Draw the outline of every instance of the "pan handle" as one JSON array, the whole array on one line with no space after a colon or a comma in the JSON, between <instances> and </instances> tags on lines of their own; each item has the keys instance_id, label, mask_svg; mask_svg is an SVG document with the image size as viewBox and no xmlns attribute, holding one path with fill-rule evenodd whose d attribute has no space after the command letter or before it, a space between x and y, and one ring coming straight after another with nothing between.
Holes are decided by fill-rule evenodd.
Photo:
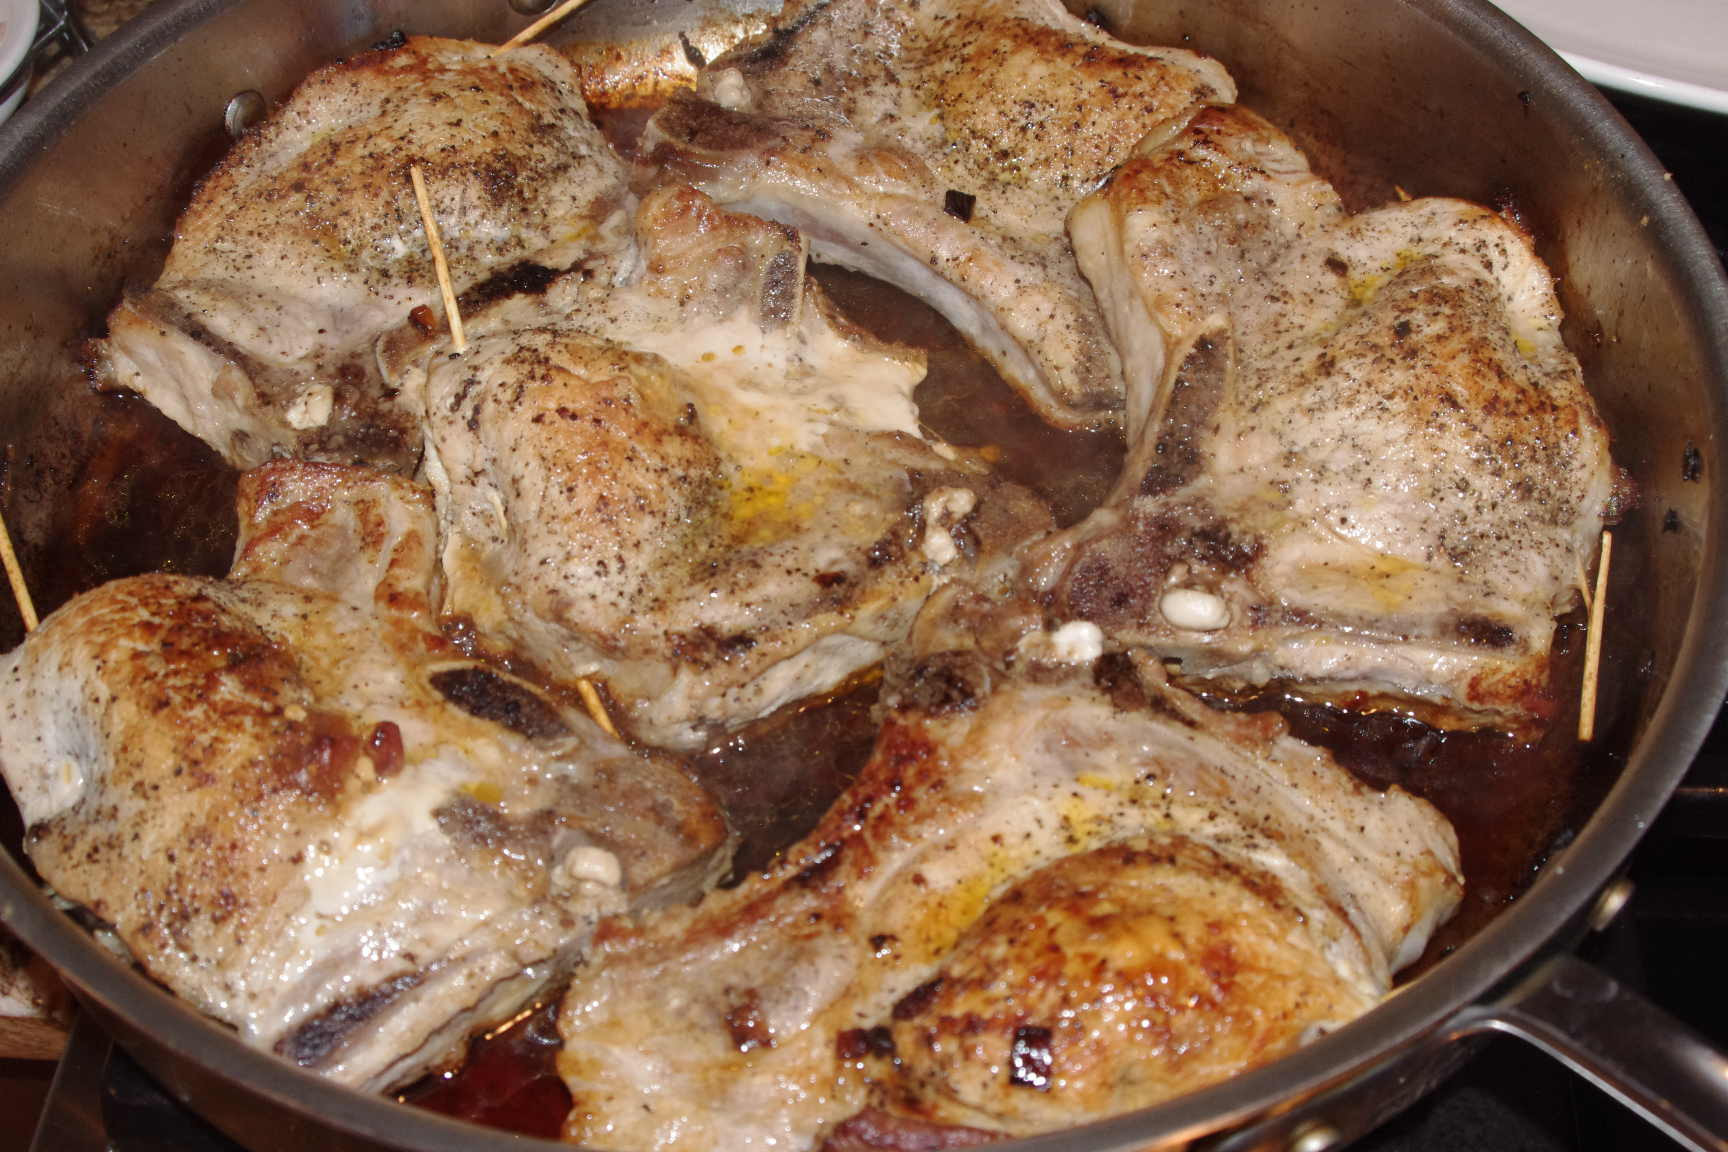
<instances>
[{"instance_id":1,"label":"pan handle","mask_svg":"<svg viewBox=\"0 0 1728 1152\"><path fill-rule=\"evenodd\" d=\"M1728 1152L1728 1061L1683 1024L1598 969L1568 953L1558 953L1535 964L1522 977L1489 1000L1465 1008L1433 1032L1360 1076L1351 1076L1286 1109L1187 1145L1191 1152L1331 1152L1382 1123L1440 1084L1457 1065L1443 1055L1466 1039L1502 1033L1519 1037L1564 1063L1695 1152Z\"/></svg>"},{"instance_id":2,"label":"pan handle","mask_svg":"<svg viewBox=\"0 0 1728 1152\"><path fill-rule=\"evenodd\" d=\"M1462 1019L1454 1035L1495 1032L1517 1036L1564 1063L1688 1147L1703 1152L1728 1150L1728 1060L1682 1023L1596 967L1566 952L1546 959L1505 994Z\"/></svg>"}]
</instances>

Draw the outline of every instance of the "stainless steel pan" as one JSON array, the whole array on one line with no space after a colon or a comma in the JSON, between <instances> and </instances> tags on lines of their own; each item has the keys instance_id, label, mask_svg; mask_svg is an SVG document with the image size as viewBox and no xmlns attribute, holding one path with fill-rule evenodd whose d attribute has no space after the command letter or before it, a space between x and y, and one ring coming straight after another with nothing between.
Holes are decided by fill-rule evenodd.
<instances>
[{"instance_id":1,"label":"stainless steel pan","mask_svg":"<svg viewBox=\"0 0 1728 1152\"><path fill-rule=\"evenodd\" d=\"M1688 765L1728 687L1728 579L1722 548L1728 501L1721 481L1728 378L1728 285L1695 220L1652 157L1601 98L1533 39L1480 0L1109 0L1098 13L1125 37L1188 44L1221 57L1242 83L1244 101L1291 129L1358 203L1390 198L1395 183L1415 193L1452 194L1515 206L1560 280L1569 338L1614 430L1617 459L1636 477L1644 503L1617 531L1602 735L1592 753L1597 768L1618 773L1612 789L1521 899L1464 946L1366 1017L1281 1062L1154 1110L1023 1146L1128 1150L1197 1142L1219 1149L1287 1147L1317 1152L1400 1109L1461 1060L1473 1034L1513 1031L1553 1051L1698 1147L1728 1147L1728 1063L1566 952ZM152 277L188 184L224 143L223 116L232 96L250 89L278 99L311 67L396 29L499 38L524 20L502 0L189 0L166 4L92 52L0 132L0 439L6 444L5 506L33 580L51 604L70 592L48 561L68 478L77 471L64 431L90 402L75 369L79 340L94 332L123 284ZM109 956L46 899L12 855L0 860L0 917L68 976L87 1006L165 1083L224 1130L257 1148L521 1149L542 1147L343 1090L247 1048ZM685 0L600 0L574 20L576 34L613 37L676 28L697 10Z\"/></svg>"}]
</instances>

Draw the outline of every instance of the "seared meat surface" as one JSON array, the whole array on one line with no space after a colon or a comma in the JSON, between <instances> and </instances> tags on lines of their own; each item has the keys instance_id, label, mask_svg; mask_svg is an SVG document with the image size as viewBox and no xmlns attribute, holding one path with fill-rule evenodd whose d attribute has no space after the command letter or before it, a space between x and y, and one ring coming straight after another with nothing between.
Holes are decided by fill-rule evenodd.
<instances>
[{"instance_id":1,"label":"seared meat surface","mask_svg":"<svg viewBox=\"0 0 1728 1152\"><path fill-rule=\"evenodd\" d=\"M667 757L639 754L600 733L583 713L461 653L433 627L434 522L430 499L398 478L330 465L277 464L243 478L240 554L226 582L155 574L111 583L70 602L0 664L0 766L27 825L26 850L49 887L99 921L149 974L256 1045L344 1082L376 1090L404 1081L453 1056L471 1033L506 1019L572 963L600 917L644 901L688 899L712 875L726 827L706 795Z\"/></svg>"},{"instance_id":2,"label":"seared meat surface","mask_svg":"<svg viewBox=\"0 0 1728 1152\"><path fill-rule=\"evenodd\" d=\"M1093 670L1094 646L1037 631L1035 611L1007 619L986 610L981 630L1018 655L1015 664L965 648L932 651L902 668L871 762L818 827L770 868L694 907L608 923L563 1003L561 1070L574 1099L566 1137L587 1146L619 1149L806 1148L866 1106L938 1125L1015 1135L1052 1129L1149 1105L1278 1055L1371 1007L1456 903L1460 884L1455 841L1445 820L1423 801L1361 785L1324 754L1289 737L1277 718L1220 714L1165 682L1156 661L1110 658ZM952 640L951 629L923 623L926 640Z\"/></svg>"},{"instance_id":3,"label":"seared meat surface","mask_svg":"<svg viewBox=\"0 0 1728 1152\"><path fill-rule=\"evenodd\" d=\"M386 343L407 390L425 394L429 474L438 492L444 531L445 606L560 675L601 677L637 734L653 743L689 747L782 705L832 689L899 641L934 582L1049 526L1048 514L1033 497L991 477L982 464L921 436L910 393L924 373L921 354L875 341L840 318L806 276L805 242L790 228L722 210L691 188L663 187L642 201L631 268L585 266L538 297L513 299L472 320L473 343L464 357Z\"/></svg>"},{"instance_id":4,"label":"seared meat surface","mask_svg":"<svg viewBox=\"0 0 1728 1152\"><path fill-rule=\"evenodd\" d=\"M1251 112L1212 109L1168 139L1153 139L1071 218L1077 254L1100 296L1129 370L1130 456L1116 493L1103 509L1044 549L1033 581L1061 618L1090 620L1120 644L1146 646L1182 661L1184 674L1255 685L1288 679L1318 694L1381 693L1440 707L1432 714L1516 726L1545 715L1554 618L1574 605L1617 488L1605 429L1559 332L1560 312L1549 274L1518 227L1483 207L1448 199L1417 199L1350 216L1287 138Z\"/></svg>"},{"instance_id":5,"label":"seared meat surface","mask_svg":"<svg viewBox=\"0 0 1728 1152\"><path fill-rule=\"evenodd\" d=\"M410 164L421 166L459 293L527 259L558 267L624 233L629 216L623 168L586 115L576 69L550 48L528 47L495 59L486 44L415 37L398 47L365 52L312 73L281 109L245 138L201 184L178 224L173 247L155 287L121 303L100 346L100 378L107 386L133 389L241 468L284 454L413 465L421 444L412 400L381 387L371 351L374 339L421 307L423 323L443 325L429 248L409 181Z\"/></svg>"},{"instance_id":6,"label":"seared meat surface","mask_svg":"<svg viewBox=\"0 0 1728 1152\"><path fill-rule=\"evenodd\" d=\"M1054 0L996 0L948 5L889 0L808 0L783 13L774 31L709 64L693 95L675 97L650 125L643 148L653 167L742 209L794 224L811 236L816 256L881 277L929 302L966 335L1047 420L1069 426L1111 419L1122 403L1121 366L1105 336L1091 292L1078 273L1062 227L1066 213L1150 131L1182 121L1203 105L1234 100L1234 84L1219 64L1187 51L1124 45L1071 15Z\"/></svg>"}]
</instances>

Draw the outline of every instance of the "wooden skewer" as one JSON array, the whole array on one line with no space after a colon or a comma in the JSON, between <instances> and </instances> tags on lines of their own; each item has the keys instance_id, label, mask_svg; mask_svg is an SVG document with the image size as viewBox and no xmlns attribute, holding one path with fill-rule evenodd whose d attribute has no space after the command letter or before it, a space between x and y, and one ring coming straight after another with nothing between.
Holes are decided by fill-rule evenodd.
<instances>
[{"instance_id":1,"label":"wooden skewer","mask_svg":"<svg viewBox=\"0 0 1728 1152\"><path fill-rule=\"evenodd\" d=\"M443 246L431 208L423 174L418 165L411 165L410 172L416 198L433 259L454 350L458 353L465 352L467 344Z\"/></svg>"},{"instance_id":2,"label":"wooden skewer","mask_svg":"<svg viewBox=\"0 0 1728 1152\"><path fill-rule=\"evenodd\" d=\"M458 353L465 351L466 341L441 242L431 211L423 175L417 164L410 169L417 201L432 252L452 336L453 346ZM619 735L596 688L588 679L579 679L577 688L586 708L599 727L608 735L616 739ZM498 51L505 50L531 38L542 29L576 8L583 0L571 0L526 29Z\"/></svg>"},{"instance_id":3,"label":"wooden skewer","mask_svg":"<svg viewBox=\"0 0 1728 1152\"><path fill-rule=\"evenodd\" d=\"M37 627L39 620L15 553L11 538L3 517L0 515L0 561L3 565L27 632L31 632Z\"/></svg>"},{"instance_id":4,"label":"wooden skewer","mask_svg":"<svg viewBox=\"0 0 1728 1152\"><path fill-rule=\"evenodd\" d=\"M508 41L494 49L492 55L496 57L532 40L545 30L566 17L584 4L588 0L566 0L519 32Z\"/></svg>"},{"instance_id":5,"label":"wooden skewer","mask_svg":"<svg viewBox=\"0 0 1728 1152\"><path fill-rule=\"evenodd\" d=\"M1591 604L1578 727L1578 739L1587 742L1593 738L1594 732L1603 623L1605 615L1607 585L1612 549L1612 537L1610 532L1604 530L1601 536L1600 554L1593 599Z\"/></svg>"},{"instance_id":6,"label":"wooden skewer","mask_svg":"<svg viewBox=\"0 0 1728 1152\"><path fill-rule=\"evenodd\" d=\"M583 678L576 681L578 692L591 717L604 732L615 739L619 737L618 731L611 720L598 691L589 679Z\"/></svg>"}]
</instances>

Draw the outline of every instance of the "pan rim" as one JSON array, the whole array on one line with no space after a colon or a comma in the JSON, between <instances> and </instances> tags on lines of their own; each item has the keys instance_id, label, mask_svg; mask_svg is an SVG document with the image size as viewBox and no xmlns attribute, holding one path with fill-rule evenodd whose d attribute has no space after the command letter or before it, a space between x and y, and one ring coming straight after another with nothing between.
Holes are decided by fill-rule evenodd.
<instances>
[{"instance_id":1,"label":"pan rim","mask_svg":"<svg viewBox=\"0 0 1728 1152\"><path fill-rule=\"evenodd\" d=\"M1030 1151L1073 1147L1077 1139L1099 1149L1129 1149L1217 1130L1349 1077L1441 1028L1447 1020L1517 975L1530 959L1563 939L1596 891L1609 881L1686 772L1728 689L1728 628L1703 626L1728 622L1728 574L1721 546L1728 513L1722 499L1711 499L1687 634L1658 707L1615 784L1575 839L1516 902L1448 957L1367 1015L1280 1061L1160 1106L1056 1134L1000 1145ZM8 854L0 871L0 919L94 1000L177 1055L287 1109L313 1111L326 1123L382 1144L441 1152L478 1148L559 1149L569 1145L509 1135L345 1088L251 1048L109 954L37 889L18 862ZM1728 280L1701 226L1652 154L1601 95L1530 34L1483 0L1399 0L1400 5L1527 77L1536 92L1555 103L1559 127L1578 133L1600 154L1613 156L1652 232L1707 357L1705 427L1719 430L1728 416ZM0 194L9 190L64 126L190 29L247 0L174 0L154 7L53 80L0 130ZM1704 445L1707 475L1723 464L1714 436Z\"/></svg>"}]
</instances>

